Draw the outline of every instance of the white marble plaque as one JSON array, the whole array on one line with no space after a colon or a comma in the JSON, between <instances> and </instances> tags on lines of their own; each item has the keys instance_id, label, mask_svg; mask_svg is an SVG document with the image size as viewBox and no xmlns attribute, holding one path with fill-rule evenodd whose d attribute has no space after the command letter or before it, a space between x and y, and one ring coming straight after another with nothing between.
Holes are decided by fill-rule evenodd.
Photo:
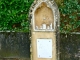
<instances>
[{"instance_id":1,"label":"white marble plaque","mask_svg":"<svg viewBox=\"0 0 80 60\"><path fill-rule=\"evenodd\" d=\"M38 58L52 58L52 39L37 39L37 52Z\"/></svg>"}]
</instances>

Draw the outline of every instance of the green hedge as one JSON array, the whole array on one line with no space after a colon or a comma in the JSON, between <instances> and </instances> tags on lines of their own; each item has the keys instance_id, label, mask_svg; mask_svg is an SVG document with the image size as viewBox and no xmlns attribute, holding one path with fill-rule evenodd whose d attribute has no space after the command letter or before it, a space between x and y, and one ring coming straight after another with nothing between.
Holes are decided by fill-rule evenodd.
<instances>
[{"instance_id":1,"label":"green hedge","mask_svg":"<svg viewBox=\"0 0 80 60\"><path fill-rule=\"evenodd\" d=\"M29 10L30 7L33 2L33 0L0 0L0 31L3 31L1 30L6 31L8 30L13 31L20 31L24 32L24 31L28 32L29 30L28 14ZM56 0L56 4L57 3L59 7L61 17L60 15L61 19L60 20L61 23L60 30L62 32L71 32L75 31L73 32L80 31L79 27L80 29L80 4L78 0L73 0L75 1L71 0L63 0L65 1L62 0L58 1L60 0Z\"/></svg>"},{"instance_id":2,"label":"green hedge","mask_svg":"<svg viewBox=\"0 0 80 60\"><path fill-rule=\"evenodd\" d=\"M73 0L75 1L71 0L64 0L61 4L61 6L59 6L61 18L60 20L61 24L61 27L60 28L61 32L80 32L80 4L78 0Z\"/></svg>"},{"instance_id":3,"label":"green hedge","mask_svg":"<svg viewBox=\"0 0 80 60\"><path fill-rule=\"evenodd\" d=\"M30 1L26 0L0 0L0 30L4 30L5 31L6 30L17 31L15 30L20 31L18 30L25 31L23 30L28 31L29 27L28 29L29 22L28 24L28 18L27 20L28 16L29 8L31 5L33 1L34 0L28 0Z\"/></svg>"}]
</instances>

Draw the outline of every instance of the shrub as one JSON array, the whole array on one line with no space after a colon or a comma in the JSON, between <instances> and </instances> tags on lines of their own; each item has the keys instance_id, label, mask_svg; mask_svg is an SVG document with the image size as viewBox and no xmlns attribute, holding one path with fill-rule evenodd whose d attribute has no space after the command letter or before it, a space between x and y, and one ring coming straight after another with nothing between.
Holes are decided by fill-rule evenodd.
<instances>
[{"instance_id":1,"label":"shrub","mask_svg":"<svg viewBox=\"0 0 80 60\"><path fill-rule=\"evenodd\" d=\"M12 31L24 31L22 32L27 31L28 32L29 31L29 27L27 26L29 26L28 15L29 9L31 5L33 2L33 0L0 0L0 31L4 30L3 31L9 30ZM71 0L55 0L59 6L60 14L60 23L61 21L60 30L62 32L79 32L80 30L80 1L78 0L73 0L75 1Z\"/></svg>"},{"instance_id":2,"label":"shrub","mask_svg":"<svg viewBox=\"0 0 80 60\"><path fill-rule=\"evenodd\" d=\"M78 0L73 0L75 1L71 0L64 0L64 2L60 5L62 6L59 6L61 18L60 20L61 24L60 30L61 28L61 32L79 32L80 30L80 3L78 3Z\"/></svg>"},{"instance_id":3,"label":"shrub","mask_svg":"<svg viewBox=\"0 0 80 60\"><path fill-rule=\"evenodd\" d=\"M29 23L28 25L28 18L27 20L28 16L29 8L31 5L33 1L34 0L27 1L29 0L0 0L0 30L4 30L2 31L9 30L26 30L26 32L29 28L28 27Z\"/></svg>"}]
</instances>

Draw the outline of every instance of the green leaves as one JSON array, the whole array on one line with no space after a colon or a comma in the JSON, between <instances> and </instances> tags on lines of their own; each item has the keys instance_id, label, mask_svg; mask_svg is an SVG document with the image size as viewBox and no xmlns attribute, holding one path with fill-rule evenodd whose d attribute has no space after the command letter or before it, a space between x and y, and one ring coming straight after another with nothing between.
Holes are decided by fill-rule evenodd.
<instances>
[{"instance_id":1,"label":"green leaves","mask_svg":"<svg viewBox=\"0 0 80 60\"><path fill-rule=\"evenodd\" d=\"M7 30L22 31L29 31L29 27L28 29L29 23L27 18L28 18L29 9L31 5L33 2L33 0L0 0L0 30L4 30L2 31ZM61 17L59 18L61 18L60 21L61 24L60 27L61 32L73 32L74 31L75 32L80 31L79 29L80 27L80 5L79 0L73 0L75 1L71 0L63 0L65 1L61 0L60 1L58 0L55 1L57 2L59 6L60 14Z\"/></svg>"},{"instance_id":2,"label":"green leaves","mask_svg":"<svg viewBox=\"0 0 80 60\"><path fill-rule=\"evenodd\" d=\"M25 23L24 24L25 26L23 26L20 24L22 24L24 19L25 22L27 21L29 9L33 1L34 0L27 1L29 0L0 0L0 30L4 30L2 31L7 30L16 30L14 29L19 30L20 30L24 28L26 28L24 27L27 26L28 28L27 23L28 25L28 21L25 25ZM17 28L18 23L19 25Z\"/></svg>"},{"instance_id":3,"label":"green leaves","mask_svg":"<svg viewBox=\"0 0 80 60\"><path fill-rule=\"evenodd\" d=\"M71 0L64 0L63 5L62 5L59 7L60 11L61 18L60 16L61 20L61 32L67 32L65 33L70 32L79 32L78 28L80 27L80 19L79 14L80 16L79 12L80 14L80 7L78 6L80 6L78 2L78 0L73 0L75 1Z\"/></svg>"}]
</instances>

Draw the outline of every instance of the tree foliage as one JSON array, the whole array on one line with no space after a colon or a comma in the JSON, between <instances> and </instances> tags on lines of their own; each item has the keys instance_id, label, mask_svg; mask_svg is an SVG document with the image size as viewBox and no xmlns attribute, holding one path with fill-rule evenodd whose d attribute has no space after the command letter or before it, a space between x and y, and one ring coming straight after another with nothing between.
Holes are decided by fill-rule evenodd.
<instances>
[{"instance_id":1,"label":"tree foliage","mask_svg":"<svg viewBox=\"0 0 80 60\"><path fill-rule=\"evenodd\" d=\"M33 2L33 0L0 0L0 30L2 31L3 29L3 31L7 30L14 31L29 31L29 26L28 28L29 24L28 19L28 15L29 9L31 5ZM71 0L56 0L56 2L59 6L60 14L61 15L60 18L61 18L60 21L61 22L60 29L61 32L73 32L80 31L80 1L78 0L73 0L75 1Z\"/></svg>"},{"instance_id":2,"label":"tree foliage","mask_svg":"<svg viewBox=\"0 0 80 60\"><path fill-rule=\"evenodd\" d=\"M33 1L34 0L27 1L29 0L0 0L0 30L21 30L19 29L24 30L28 31L26 30L28 30L28 25L29 25L28 21L27 17L28 18L29 7L30 7Z\"/></svg>"},{"instance_id":3,"label":"tree foliage","mask_svg":"<svg viewBox=\"0 0 80 60\"><path fill-rule=\"evenodd\" d=\"M60 20L61 24L60 30L61 28L61 32L79 32L80 30L80 4L78 0L73 0L75 1L71 0L64 0L61 4L61 6L59 6L61 18Z\"/></svg>"}]
</instances>

